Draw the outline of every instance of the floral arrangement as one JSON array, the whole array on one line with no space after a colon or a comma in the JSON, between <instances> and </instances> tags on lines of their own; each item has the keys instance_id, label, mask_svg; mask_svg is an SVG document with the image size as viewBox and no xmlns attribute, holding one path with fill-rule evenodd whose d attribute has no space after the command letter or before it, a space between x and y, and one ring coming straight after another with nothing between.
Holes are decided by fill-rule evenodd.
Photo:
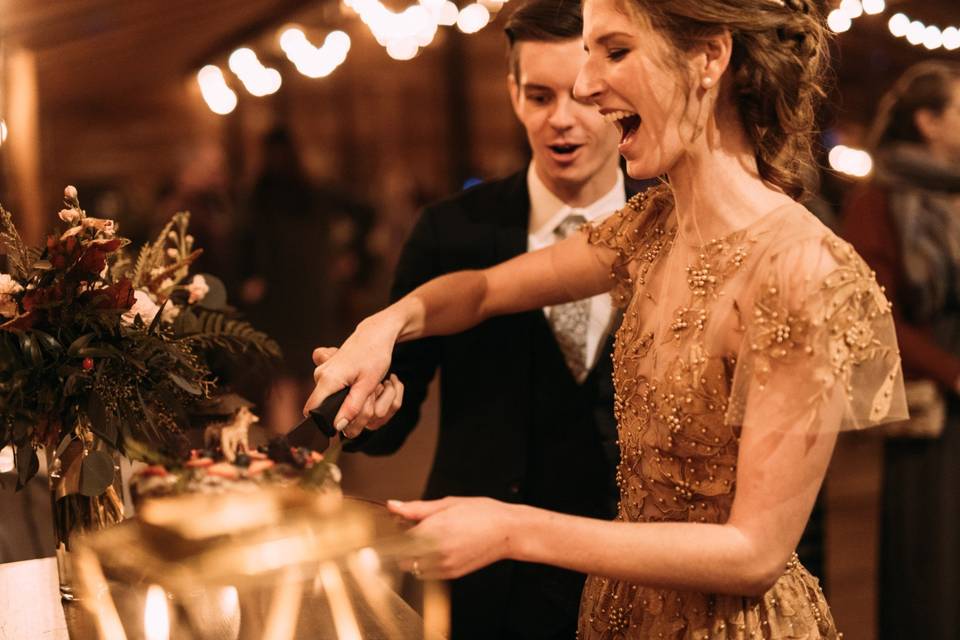
<instances>
[{"instance_id":1,"label":"floral arrangement","mask_svg":"<svg viewBox=\"0 0 960 640\"><path fill-rule=\"evenodd\" d=\"M188 448L185 435L192 414L218 392L211 368L212 359L224 356L272 359L280 356L276 343L244 321L227 304L225 288L213 275L190 275L190 267L200 254L187 230L189 213L177 213L153 242L144 246L133 260L127 252L128 241L118 236L114 221L90 216L80 207L75 187L66 187L60 229L49 236L42 247L26 247L7 212L0 206L0 248L7 256L7 273L0 274L0 449L12 445L19 489L38 471L38 449L44 448L52 463L51 478L57 474L65 482L58 494L94 497L108 493L114 480L114 454L155 463L181 456Z\"/></svg>"}]
</instances>

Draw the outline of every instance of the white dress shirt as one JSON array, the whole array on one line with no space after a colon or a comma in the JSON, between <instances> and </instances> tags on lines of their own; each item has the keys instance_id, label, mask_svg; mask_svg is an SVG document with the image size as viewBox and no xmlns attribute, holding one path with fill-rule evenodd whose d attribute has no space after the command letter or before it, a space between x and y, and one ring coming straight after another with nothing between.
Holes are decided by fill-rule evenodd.
<instances>
[{"instance_id":1,"label":"white dress shirt","mask_svg":"<svg viewBox=\"0 0 960 640\"><path fill-rule=\"evenodd\" d=\"M527 182L531 206L530 220L546 220L538 229L528 229L528 251L534 251L551 245L558 240L554 230L568 215L576 213L582 215L587 221L595 224L600 222L624 206L626 202L623 173L618 169L616 183L612 189L597 200L585 207L570 207L551 192L538 176L532 162L527 171ZM587 351L585 361L590 370L595 365L601 345L607 339L613 314L612 302L609 294L605 293L591 298L590 310L586 341ZM549 315L550 308L546 307L543 312Z\"/></svg>"}]
</instances>

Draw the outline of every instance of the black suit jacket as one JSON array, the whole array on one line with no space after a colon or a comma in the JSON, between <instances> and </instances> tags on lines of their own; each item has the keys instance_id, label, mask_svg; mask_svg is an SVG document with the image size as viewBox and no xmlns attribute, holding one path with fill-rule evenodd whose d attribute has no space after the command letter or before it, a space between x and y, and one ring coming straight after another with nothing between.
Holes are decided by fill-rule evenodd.
<instances>
[{"instance_id":1,"label":"black suit jacket","mask_svg":"<svg viewBox=\"0 0 960 640\"><path fill-rule=\"evenodd\" d=\"M612 332L602 347L600 359L583 384L577 384L567 367L543 311L539 310L494 318L462 334L430 338L398 345L391 368L405 384L404 405L387 425L352 442L348 448L380 456L397 450L417 423L428 385L438 369L442 370L439 441L424 497L431 499L450 495L483 496L607 520L615 515L617 496L615 469L618 456L611 365ZM483 184L424 210L403 250L391 295L395 300L428 280L451 271L486 268L526 252L530 204L525 171L506 179ZM573 638L584 575L556 568L504 561L453 582L451 587L453 638Z\"/></svg>"}]
</instances>

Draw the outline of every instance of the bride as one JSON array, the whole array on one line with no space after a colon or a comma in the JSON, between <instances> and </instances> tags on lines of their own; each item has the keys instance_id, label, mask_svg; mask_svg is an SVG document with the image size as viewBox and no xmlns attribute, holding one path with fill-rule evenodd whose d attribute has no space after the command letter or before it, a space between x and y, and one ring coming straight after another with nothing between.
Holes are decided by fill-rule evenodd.
<instances>
[{"instance_id":1,"label":"bride","mask_svg":"<svg viewBox=\"0 0 960 640\"><path fill-rule=\"evenodd\" d=\"M402 385L393 378L382 384L395 342L462 331L492 316L552 305L609 291L624 313L614 358L621 460L617 477L621 495L617 520L608 523L477 497L390 504L392 511L419 522L413 531L436 541L437 552L411 563L415 574L450 579L505 558L555 565L591 574L582 597L579 635L583 638L839 638L819 585L793 554L826 471L838 431L906 417L900 362L888 303L861 258L795 201L804 194L799 175L811 158L811 132L828 53L823 18L814 0L585 0L584 41L589 54L575 88L578 98L590 101L621 131L620 151L635 179L667 175L664 184L643 194L607 220L545 250L524 255L484 271L464 271L440 277L363 322L339 349L316 349L316 387L306 409L347 385L353 387L336 420L348 436L381 425L402 400Z\"/></svg>"}]
</instances>

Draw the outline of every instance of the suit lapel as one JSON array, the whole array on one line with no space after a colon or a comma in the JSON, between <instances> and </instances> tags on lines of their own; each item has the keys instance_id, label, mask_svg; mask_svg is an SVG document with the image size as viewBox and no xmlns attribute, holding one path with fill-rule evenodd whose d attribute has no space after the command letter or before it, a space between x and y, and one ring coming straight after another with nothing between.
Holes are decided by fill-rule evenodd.
<instances>
[{"instance_id":1,"label":"suit lapel","mask_svg":"<svg viewBox=\"0 0 960 640\"><path fill-rule=\"evenodd\" d=\"M496 241L497 263L525 253L528 248L528 231L530 211L530 202L526 179L526 171L522 171L509 178L503 200L496 205L501 209L492 213L498 217L498 223L496 227Z\"/></svg>"}]
</instances>

